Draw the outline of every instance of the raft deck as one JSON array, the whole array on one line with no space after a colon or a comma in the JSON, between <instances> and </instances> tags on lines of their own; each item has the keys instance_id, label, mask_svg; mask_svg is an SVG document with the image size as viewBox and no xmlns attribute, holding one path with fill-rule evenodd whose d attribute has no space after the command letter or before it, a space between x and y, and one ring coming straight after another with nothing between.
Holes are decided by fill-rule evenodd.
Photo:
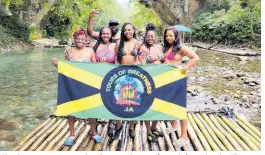
<instances>
[{"instance_id":1,"label":"raft deck","mask_svg":"<svg viewBox=\"0 0 265 155\"><path fill-rule=\"evenodd\" d=\"M72 147L64 146L64 142L69 135L69 129L66 118L51 116L44 122L37 127L17 144L13 149L13 151L87 151L205 151L228 151L236 150L240 151L245 150L261 150L261 132L255 127L241 117L236 114L236 120L215 114L195 113L188 113L188 134L190 141L190 143L181 148L177 147L174 142L180 137L181 133L180 123L177 131L169 134L166 133L166 128L172 126L171 121L159 121L157 128L164 133L164 137L159 137L157 143L151 143L147 141L146 129L142 120L136 123L135 127L136 137L133 139L128 136L128 121L123 121L123 128L118 139L115 140L107 136L108 120L99 120L97 128L98 132L103 138L103 143L97 143L90 137L89 132L90 126L88 120L76 119L75 126L75 130L77 137L75 144Z\"/></svg>"}]
</instances>

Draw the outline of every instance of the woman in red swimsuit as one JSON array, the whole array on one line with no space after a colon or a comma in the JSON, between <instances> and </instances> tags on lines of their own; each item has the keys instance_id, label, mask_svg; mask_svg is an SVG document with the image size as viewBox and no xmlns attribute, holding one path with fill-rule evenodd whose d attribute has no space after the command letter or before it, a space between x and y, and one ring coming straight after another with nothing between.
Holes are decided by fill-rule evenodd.
<instances>
[{"instance_id":1,"label":"woman in red swimsuit","mask_svg":"<svg viewBox=\"0 0 265 155\"><path fill-rule=\"evenodd\" d=\"M175 27L170 27L165 30L164 35L164 49L165 63L168 64L172 65L177 66L177 67L181 65L181 61L184 56L186 56L190 58L190 59L186 65L181 67L183 70L185 72L192 67L195 66L199 59L198 55L196 53L186 46L181 44L180 41L180 37L179 33ZM181 131L182 131L181 136L176 142L177 147L182 147L187 144L189 143L189 141L187 133L187 120L181 120ZM177 121L173 121L173 125L172 129L168 129L168 132L172 132L176 131L177 127Z\"/></svg>"}]
</instances>

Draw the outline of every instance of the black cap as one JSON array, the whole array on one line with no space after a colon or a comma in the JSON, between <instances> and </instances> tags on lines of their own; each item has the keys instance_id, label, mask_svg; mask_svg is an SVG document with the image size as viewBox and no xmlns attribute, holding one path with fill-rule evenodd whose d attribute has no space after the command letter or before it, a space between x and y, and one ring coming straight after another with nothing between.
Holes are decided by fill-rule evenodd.
<instances>
[{"instance_id":1,"label":"black cap","mask_svg":"<svg viewBox=\"0 0 265 155\"><path fill-rule=\"evenodd\" d=\"M119 24L118 20L114 19L110 19L109 21L109 25L110 23L114 23Z\"/></svg>"}]
</instances>

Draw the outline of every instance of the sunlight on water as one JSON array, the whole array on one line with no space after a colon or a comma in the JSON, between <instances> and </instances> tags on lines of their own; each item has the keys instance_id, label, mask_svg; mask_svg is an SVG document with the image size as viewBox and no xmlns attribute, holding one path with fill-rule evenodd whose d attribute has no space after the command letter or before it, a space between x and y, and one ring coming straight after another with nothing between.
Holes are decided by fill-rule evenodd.
<instances>
[{"instance_id":1,"label":"sunlight on water","mask_svg":"<svg viewBox=\"0 0 265 155\"><path fill-rule=\"evenodd\" d=\"M49 115L53 113L56 104L57 90L57 72L55 67L51 63L51 59L54 57L63 58L63 49L35 49L32 51L26 51L18 53L7 53L0 56L0 114L0 150L10 150L19 140L25 136L41 122L46 119Z\"/></svg>"}]
</instances>

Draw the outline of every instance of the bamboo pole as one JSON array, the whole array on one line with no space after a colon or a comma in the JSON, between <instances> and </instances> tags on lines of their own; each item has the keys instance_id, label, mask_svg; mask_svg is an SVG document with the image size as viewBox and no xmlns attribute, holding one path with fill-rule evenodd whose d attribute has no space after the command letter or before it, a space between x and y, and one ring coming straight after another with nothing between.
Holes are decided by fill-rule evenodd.
<instances>
[{"instance_id":1,"label":"bamboo pole","mask_svg":"<svg viewBox=\"0 0 265 155\"><path fill-rule=\"evenodd\" d=\"M101 135L102 139L106 139L105 138L107 134L107 130L108 126L106 124L103 128ZM102 144L104 143L100 142L102 143L97 143L94 148L93 151L102 151Z\"/></svg>"},{"instance_id":2,"label":"bamboo pole","mask_svg":"<svg viewBox=\"0 0 265 155\"><path fill-rule=\"evenodd\" d=\"M224 123L221 118L216 116L210 115L209 115L211 120L216 124L217 123L221 126L217 126L218 129L223 129L222 133L225 135L228 134L229 136L233 136L231 137L233 138L227 137L228 139L235 148L236 150L240 150L240 151L244 149L245 150L249 150L247 151L252 150L237 136L239 135L237 135ZM214 122L215 121L217 122Z\"/></svg>"},{"instance_id":3,"label":"bamboo pole","mask_svg":"<svg viewBox=\"0 0 265 155\"><path fill-rule=\"evenodd\" d=\"M242 121L238 120L238 125L244 129L242 130L244 130L252 136L260 143L261 143L261 140L259 136L255 134L252 130L245 125Z\"/></svg>"},{"instance_id":4,"label":"bamboo pole","mask_svg":"<svg viewBox=\"0 0 265 155\"><path fill-rule=\"evenodd\" d=\"M202 123L205 127L208 132L213 139L216 144L219 148L220 150L225 151L227 150L225 147L215 134L211 128L202 117L198 112L197 115L197 116Z\"/></svg>"},{"instance_id":5,"label":"bamboo pole","mask_svg":"<svg viewBox=\"0 0 265 155\"><path fill-rule=\"evenodd\" d=\"M190 123L194 130L201 142L203 146L205 151L210 151L212 150L210 146L202 133L195 122L191 114L192 113L188 113L188 118L190 122Z\"/></svg>"},{"instance_id":6,"label":"bamboo pole","mask_svg":"<svg viewBox=\"0 0 265 155\"><path fill-rule=\"evenodd\" d=\"M206 139L209 144L214 151L220 151L220 149L214 141L213 139L207 131L207 130L200 120L198 118L194 113L190 114L192 115L196 123L202 132Z\"/></svg>"},{"instance_id":7,"label":"bamboo pole","mask_svg":"<svg viewBox=\"0 0 265 155\"><path fill-rule=\"evenodd\" d=\"M38 148L43 142L56 128L62 121L62 119L58 119L56 123L52 126L44 133L36 140L28 150L28 151L32 151Z\"/></svg>"},{"instance_id":8,"label":"bamboo pole","mask_svg":"<svg viewBox=\"0 0 265 155\"><path fill-rule=\"evenodd\" d=\"M53 118L42 130L28 140L28 142L24 144L20 147L18 151L25 151L39 138L49 127L53 125L56 120L56 118Z\"/></svg>"},{"instance_id":9,"label":"bamboo pole","mask_svg":"<svg viewBox=\"0 0 265 155\"><path fill-rule=\"evenodd\" d=\"M252 150L259 150L259 149L251 140L246 134L242 133L241 132L237 127L236 129L236 126L231 123L227 118L222 116L223 117L221 117L224 122L240 137Z\"/></svg>"},{"instance_id":10,"label":"bamboo pole","mask_svg":"<svg viewBox=\"0 0 265 155\"><path fill-rule=\"evenodd\" d=\"M24 144L38 132L46 125L49 123L47 122L50 122L52 118L50 116L49 118L39 125L34 129L18 143L12 150L12 151L16 151Z\"/></svg>"},{"instance_id":11,"label":"bamboo pole","mask_svg":"<svg viewBox=\"0 0 265 155\"><path fill-rule=\"evenodd\" d=\"M204 149L197 136L194 130L191 125L190 121L188 121L187 127L188 133L193 144L197 151L204 151Z\"/></svg>"},{"instance_id":12,"label":"bamboo pole","mask_svg":"<svg viewBox=\"0 0 265 155\"><path fill-rule=\"evenodd\" d=\"M140 147L140 125L138 122L135 127L135 131L134 144L133 151L140 151L141 150Z\"/></svg>"},{"instance_id":13,"label":"bamboo pole","mask_svg":"<svg viewBox=\"0 0 265 155\"><path fill-rule=\"evenodd\" d=\"M235 128L237 128L240 132L240 133L245 135L250 138L251 141L260 149L261 149L261 143L254 137L248 133L243 129L234 121L230 118L223 117L225 118L223 119L227 119L231 124L232 126L233 124Z\"/></svg>"},{"instance_id":14,"label":"bamboo pole","mask_svg":"<svg viewBox=\"0 0 265 155\"><path fill-rule=\"evenodd\" d=\"M247 121L237 114L235 114L238 120L240 120L242 122L249 128L257 135L261 138L261 132L254 126Z\"/></svg>"},{"instance_id":15,"label":"bamboo pole","mask_svg":"<svg viewBox=\"0 0 265 155\"><path fill-rule=\"evenodd\" d=\"M85 136L86 138L88 134L91 127L89 127L91 126L87 124L85 127L85 129L76 140L75 144L71 147L70 151L76 151L77 149L84 140Z\"/></svg>"},{"instance_id":16,"label":"bamboo pole","mask_svg":"<svg viewBox=\"0 0 265 155\"><path fill-rule=\"evenodd\" d=\"M105 136L104 140L103 138L102 146L102 150L101 148L102 151L106 151L109 141L110 138L108 136Z\"/></svg>"},{"instance_id":17,"label":"bamboo pole","mask_svg":"<svg viewBox=\"0 0 265 155\"><path fill-rule=\"evenodd\" d=\"M64 144L66 140L70 135L70 132L69 132L61 139L62 140L58 142L56 146L53 146L55 147L51 150L55 151L59 151L62 147L64 151L65 149L65 151L70 149L70 147L68 146L64 146ZM79 126L78 125L75 131L75 135L77 138L79 134L81 129L85 126L85 123L86 122L82 121Z\"/></svg>"},{"instance_id":18,"label":"bamboo pole","mask_svg":"<svg viewBox=\"0 0 265 155\"><path fill-rule=\"evenodd\" d=\"M42 151L48 144L53 138L54 140L54 136L55 138L57 134L58 136L58 133L62 130L65 125L66 125L67 121L66 119L62 120L61 118L62 121L60 125L59 124L58 128L55 128L57 129L53 132L52 133L47 139L43 142L42 143L36 150L37 151Z\"/></svg>"},{"instance_id":19,"label":"bamboo pole","mask_svg":"<svg viewBox=\"0 0 265 155\"><path fill-rule=\"evenodd\" d=\"M69 130L69 125L67 125L51 142L50 141L44 150L45 151L51 151L53 147L54 147L57 142L58 144L58 141L62 139L64 135L65 136ZM76 121L75 124L74 128L76 128L79 122L80 121Z\"/></svg>"},{"instance_id":20,"label":"bamboo pole","mask_svg":"<svg viewBox=\"0 0 265 155\"><path fill-rule=\"evenodd\" d=\"M182 148L178 147L177 146L174 142L178 141L177 140L177 136L175 132L173 132L169 134L171 137L173 144L174 148L175 146L176 151L181 151L181 149ZM168 128L172 128L172 126L170 122L167 122L167 126Z\"/></svg>"},{"instance_id":21,"label":"bamboo pole","mask_svg":"<svg viewBox=\"0 0 265 155\"><path fill-rule=\"evenodd\" d=\"M160 137L157 138L158 142L158 145L160 149L160 151L166 151L166 147L164 138ZM160 126L157 125L157 130L160 132L162 132L162 128L161 130Z\"/></svg>"},{"instance_id":22,"label":"bamboo pole","mask_svg":"<svg viewBox=\"0 0 265 155\"><path fill-rule=\"evenodd\" d=\"M235 127L237 127L240 131L248 136L251 140L251 142L252 140L254 144L259 147L259 150L261 146L259 145L261 145L260 142L261 142L260 138L256 135L255 134L255 133L250 130L249 132L250 132L255 135L251 135L250 133L246 132L246 130L244 129L234 121L230 118L228 118L228 122L229 120L233 125L234 123ZM246 126L246 124L245 126L242 122L241 126L242 125L246 127L247 130L248 128Z\"/></svg>"},{"instance_id":23,"label":"bamboo pole","mask_svg":"<svg viewBox=\"0 0 265 155\"><path fill-rule=\"evenodd\" d=\"M149 147L147 139L147 132L146 127L144 121L143 124L141 128L142 128L142 135L143 147L143 151L149 151Z\"/></svg>"},{"instance_id":24,"label":"bamboo pole","mask_svg":"<svg viewBox=\"0 0 265 155\"><path fill-rule=\"evenodd\" d=\"M208 124L211 129L212 129L215 134L222 142L222 143L225 147L225 149L220 145L221 150L227 150L232 151L236 149L232 146L232 145L226 138L222 133L222 132L219 131L218 128L215 127L215 126L210 119L204 112L202 115L204 119Z\"/></svg>"},{"instance_id":25,"label":"bamboo pole","mask_svg":"<svg viewBox=\"0 0 265 155\"><path fill-rule=\"evenodd\" d=\"M179 125L177 127L177 136L180 138L182 134L182 129L180 121L179 120L177 121ZM192 147L191 143L189 143L183 146L184 151L190 151L194 150L193 145ZM189 150L189 148L192 148L192 150Z\"/></svg>"},{"instance_id":26,"label":"bamboo pole","mask_svg":"<svg viewBox=\"0 0 265 155\"><path fill-rule=\"evenodd\" d=\"M129 137L131 136L127 136L127 140L126 151L132 151L133 147L133 142L132 138ZM127 129L127 133L129 133L129 126Z\"/></svg>"},{"instance_id":27,"label":"bamboo pole","mask_svg":"<svg viewBox=\"0 0 265 155\"><path fill-rule=\"evenodd\" d=\"M162 131L164 135L164 137L166 141L168 148L169 151L175 151L175 150L172 144L171 140L169 136L166 132L166 127L164 122L162 121L160 122L158 122L158 124L162 130Z\"/></svg>"},{"instance_id":28,"label":"bamboo pole","mask_svg":"<svg viewBox=\"0 0 265 155\"><path fill-rule=\"evenodd\" d=\"M122 136L121 143L121 147L120 151L125 151L126 149L127 141L128 131L126 127L128 123L128 121L125 121L123 126L124 126L122 129Z\"/></svg>"}]
</instances>

